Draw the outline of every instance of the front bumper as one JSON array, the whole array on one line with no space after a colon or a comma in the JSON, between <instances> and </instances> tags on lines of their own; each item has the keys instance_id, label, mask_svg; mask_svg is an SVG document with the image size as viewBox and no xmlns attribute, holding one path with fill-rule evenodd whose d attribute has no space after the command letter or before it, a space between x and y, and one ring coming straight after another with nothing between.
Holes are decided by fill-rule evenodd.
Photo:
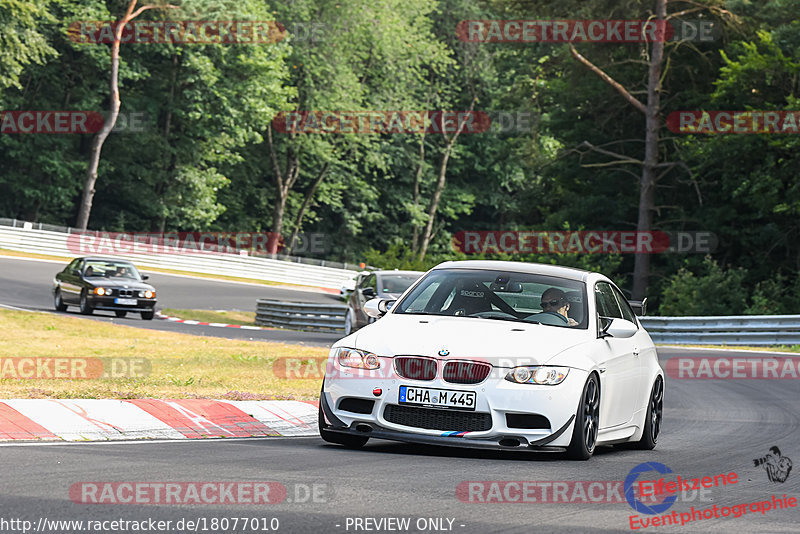
<instances>
[{"instance_id":1,"label":"front bumper","mask_svg":"<svg viewBox=\"0 0 800 534\"><path fill-rule=\"evenodd\" d=\"M118 297L110 296L111 297L95 296L87 297L87 302L93 309L113 311L145 312L154 310L157 299L136 298L137 303L134 305L122 305L115 302Z\"/></svg>"},{"instance_id":2,"label":"front bumper","mask_svg":"<svg viewBox=\"0 0 800 534\"><path fill-rule=\"evenodd\" d=\"M447 383L440 378L430 381L409 380L396 376L380 377L380 371L361 371L359 377L336 366L335 376L327 375L320 401L330 431L375 438L436 445L488 449L562 449L569 445L580 395L588 373L572 368L565 381L555 387L513 383L503 379L505 371L495 368L489 378L479 384L471 385ZM401 385L463 391L474 391L476 395L476 409L473 413L491 415L491 427L485 430L467 431L457 428L424 428L399 424L387 420L385 414L388 405L398 406L399 389ZM548 428L516 428L506 417L510 414L538 414L548 419ZM343 399L356 399L373 402L371 413L357 413L339 408ZM425 410L430 410L433 417L451 409L413 406ZM375 389L381 389L380 397L373 394Z\"/></svg>"}]
</instances>

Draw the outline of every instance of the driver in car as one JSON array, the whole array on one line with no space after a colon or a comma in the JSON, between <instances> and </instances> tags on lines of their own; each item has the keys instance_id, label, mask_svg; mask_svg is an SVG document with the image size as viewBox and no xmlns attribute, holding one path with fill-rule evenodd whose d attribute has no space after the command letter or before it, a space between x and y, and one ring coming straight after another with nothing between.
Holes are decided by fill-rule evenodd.
<instances>
[{"instance_id":1,"label":"driver in car","mask_svg":"<svg viewBox=\"0 0 800 534\"><path fill-rule=\"evenodd\" d=\"M566 294L562 290L555 288L549 288L542 294L541 301L541 305L543 312L557 313L566 318L569 326L577 326L579 323L568 316L568 312L570 305L566 298Z\"/></svg>"}]
</instances>

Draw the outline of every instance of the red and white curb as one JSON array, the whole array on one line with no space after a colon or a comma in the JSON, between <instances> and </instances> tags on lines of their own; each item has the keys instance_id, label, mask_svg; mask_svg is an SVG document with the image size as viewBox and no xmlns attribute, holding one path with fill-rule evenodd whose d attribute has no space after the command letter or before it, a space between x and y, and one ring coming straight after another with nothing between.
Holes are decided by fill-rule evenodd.
<instances>
[{"instance_id":1,"label":"red and white curb","mask_svg":"<svg viewBox=\"0 0 800 534\"><path fill-rule=\"evenodd\" d=\"M133 399L129 400L75 399L0 399L0 441L31 440L96 441L143 439L231 438L276 436L317 436L318 403L297 401L236 401L201 399Z\"/></svg>"},{"instance_id":2,"label":"red and white curb","mask_svg":"<svg viewBox=\"0 0 800 534\"><path fill-rule=\"evenodd\" d=\"M155 316L159 319L174 322L191 325L195 325L226 328L236 328L248 330L274 330L274 328L270 328L257 326L239 325L220 323L214 323L183 319L178 317L163 315L159 312L156 312Z\"/></svg>"}]
</instances>

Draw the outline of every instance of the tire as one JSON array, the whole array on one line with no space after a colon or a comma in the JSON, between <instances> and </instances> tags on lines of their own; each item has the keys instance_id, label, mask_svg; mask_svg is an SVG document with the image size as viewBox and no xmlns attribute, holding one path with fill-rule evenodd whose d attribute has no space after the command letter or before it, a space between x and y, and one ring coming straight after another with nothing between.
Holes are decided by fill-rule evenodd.
<instances>
[{"instance_id":1,"label":"tire","mask_svg":"<svg viewBox=\"0 0 800 534\"><path fill-rule=\"evenodd\" d=\"M660 434L663 418L663 407L664 387L662 377L657 377L650 395L643 434L641 439L634 444L634 448L642 450L651 450L655 448Z\"/></svg>"},{"instance_id":2,"label":"tire","mask_svg":"<svg viewBox=\"0 0 800 534\"><path fill-rule=\"evenodd\" d=\"M588 460L592 455L596 446L599 424L600 389L598 379L595 374L591 374L587 380L582 392L576 415L572 438L566 454L568 458L575 460Z\"/></svg>"},{"instance_id":3,"label":"tire","mask_svg":"<svg viewBox=\"0 0 800 534\"><path fill-rule=\"evenodd\" d=\"M151 311L145 311L141 312L141 318L144 320L151 320L154 318L154 314L155 314L154 310L149 310Z\"/></svg>"},{"instance_id":4,"label":"tire","mask_svg":"<svg viewBox=\"0 0 800 534\"><path fill-rule=\"evenodd\" d=\"M348 448L355 449L363 447L367 442L369 438L365 437L342 434L332 432L326 429L324 414L322 408L322 398L320 398L320 404L318 418L318 427L321 438L326 442L341 445Z\"/></svg>"},{"instance_id":5,"label":"tire","mask_svg":"<svg viewBox=\"0 0 800 534\"><path fill-rule=\"evenodd\" d=\"M57 288L54 293L54 307L56 311L62 312L66 311L68 307L63 301L61 294L60 288Z\"/></svg>"},{"instance_id":6,"label":"tire","mask_svg":"<svg viewBox=\"0 0 800 534\"><path fill-rule=\"evenodd\" d=\"M352 311L348 310L345 320L344 329L345 336L351 335L354 331L353 316Z\"/></svg>"},{"instance_id":7,"label":"tire","mask_svg":"<svg viewBox=\"0 0 800 534\"><path fill-rule=\"evenodd\" d=\"M80 306L79 304L80 313L84 315L92 315L94 311L93 307L89 304L85 289L81 294L80 299Z\"/></svg>"},{"instance_id":8,"label":"tire","mask_svg":"<svg viewBox=\"0 0 800 534\"><path fill-rule=\"evenodd\" d=\"M116 317L121 318L122 318L126 317L127 313L127 311L121 310L116 310L115 313Z\"/></svg>"}]
</instances>

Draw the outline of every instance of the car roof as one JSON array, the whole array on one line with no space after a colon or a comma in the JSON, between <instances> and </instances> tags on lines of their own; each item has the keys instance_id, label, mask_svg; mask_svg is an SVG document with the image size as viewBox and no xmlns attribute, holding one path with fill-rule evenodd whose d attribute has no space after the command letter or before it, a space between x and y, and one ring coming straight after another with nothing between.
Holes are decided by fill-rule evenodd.
<instances>
[{"instance_id":1,"label":"car roof","mask_svg":"<svg viewBox=\"0 0 800 534\"><path fill-rule=\"evenodd\" d=\"M133 262L129 260L122 258L108 257L90 256L85 257L81 257L75 258L70 262L77 260L93 261L97 261L101 262L103 261L112 262L123 262L133 264Z\"/></svg>"},{"instance_id":2,"label":"car roof","mask_svg":"<svg viewBox=\"0 0 800 534\"><path fill-rule=\"evenodd\" d=\"M448 269L464 269L508 271L532 274L537 274L564 278L573 280L586 281L591 277L596 277L602 279L607 279L602 274L575 268L555 265L526 262L487 260L461 260L441 263L431 270Z\"/></svg>"},{"instance_id":3,"label":"car roof","mask_svg":"<svg viewBox=\"0 0 800 534\"><path fill-rule=\"evenodd\" d=\"M381 275L415 275L420 276L425 273L420 271L400 270L379 270L377 271L372 271L376 274Z\"/></svg>"}]
</instances>

